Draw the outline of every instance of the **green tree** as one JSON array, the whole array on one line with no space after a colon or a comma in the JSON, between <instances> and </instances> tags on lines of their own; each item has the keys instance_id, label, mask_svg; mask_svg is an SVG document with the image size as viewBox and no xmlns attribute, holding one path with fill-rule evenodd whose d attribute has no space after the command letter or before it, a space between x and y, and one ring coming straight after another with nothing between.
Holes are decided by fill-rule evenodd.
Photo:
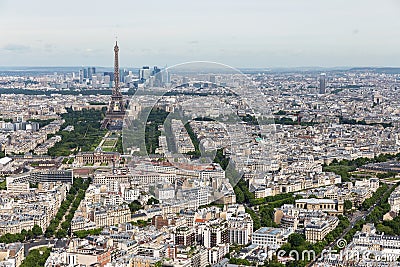
<instances>
[{"instance_id":1,"label":"green tree","mask_svg":"<svg viewBox=\"0 0 400 267\"><path fill-rule=\"evenodd\" d=\"M128 206L129 206L131 212L135 212L143 208L141 204L138 200L136 200L132 201L131 204L130 202Z\"/></svg>"},{"instance_id":2,"label":"green tree","mask_svg":"<svg viewBox=\"0 0 400 267\"><path fill-rule=\"evenodd\" d=\"M35 224L32 229L32 232L35 238L36 237L41 236L43 233L42 228L39 226Z\"/></svg>"},{"instance_id":3,"label":"green tree","mask_svg":"<svg viewBox=\"0 0 400 267\"><path fill-rule=\"evenodd\" d=\"M391 227L387 226L384 225L379 223L380 224L377 224L376 228L378 232L383 233L386 235L395 235L395 233Z\"/></svg>"},{"instance_id":4,"label":"green tree","mask_svg":"<svg viewBox=\"0 0 400 267\"><path fill-rule=\"evenodd\" d=\"M26 240L30 240L34 238L34 234L33 234L32 230L28 230L26 236Z\"/></svg>"},{"instance_id":5,"label":"green tree","mask_svg":"<svg viewBox=\"0 0 400 267\"><path fill-rule=\"evenodd\" d=\"M67 236L67 231L63 229L61 229L56 232L56 237L59 238L63 238Z\"/></svg>"},{"instance_id":6,"label":"green tree","mask_svg":"<svg viewBox=\"0 0 400 267\"><path fill-rule=\"evenodd\" d=\"M352 202L349 200L344 200L344 208L347 210L351 210L353 205L352 206Z\"/></svg>"},{"instance_id":7,"label":"green tree","mask_svg":"<svg viewBox=\"0 0 400 267\"><path fill-rule=\"evenodd\" d=\"M288 238L288 241L291 245L293 247L297 247L303 245L305 241L305 239L304 235L296 233L292 233Z\"/></svg>"},{"instance_id":8,"label":"green tree","mask_svg":"<svg viewBox=\"0 0 400 267\"><path fill-rule=\"evenodd\" d=\"M251 266L253 265L252 262L249 261L245 259L234 258L230 258L229 261L230 264L242 265L247 266Z\"/></svg>"},{"instance_id":9,"label":"green tree","mask_svg":"<svg viewBox=\"0 0 400 267\"><path fill-rule=\"evenodd\" d=\"M41 248L39 249L34 249L30 251L29 252L28 256L25 258L21 265L21 267L36 267L45 266L46 261L47 259L50 255L51 249L49 248Z\"/></svg>"},{"instance_id":10,"label":"green tree","mask_svg":"<svg viewBox=\"0 0 400 267\"><path fill-rule=\"evenodd\" d=\"M243 193L240 188L241 187L236 187L235 185L234 190L236 197L236 202L239 203L243 203L245 202L245 198Z\"/></svg>"},{"instance_id":11,"label":"green tree","mask_svg":"<svg viewBox=\"0 0 400 267\"><path fill-rule=\"evenodd\" d=\"M86 230L82 230L74 232L74 235L78 237L79 238L85 238L90 235L98 235L102 232L102 228L95 228L97 229Z\"/></svg>"},{"instance_id":12,"label":"green tree","mask_svg":"<svg viewBox=\"0 0 400 267\"><path fill-rule=\"evenodd\" d=\"M6 180L4 180L0 182L0 190L7 190L6 184Z\"/></svg>"},{"instance_id":13,"label":"green tree","mask_svg":"<svg viewBox=\"0 0 400 267\"><path fill-rule=\"evenodd\" d=\"M156 199L152 197L147 201L147 205L159 204L159 200Z\"/></svg>"}]
</instances>

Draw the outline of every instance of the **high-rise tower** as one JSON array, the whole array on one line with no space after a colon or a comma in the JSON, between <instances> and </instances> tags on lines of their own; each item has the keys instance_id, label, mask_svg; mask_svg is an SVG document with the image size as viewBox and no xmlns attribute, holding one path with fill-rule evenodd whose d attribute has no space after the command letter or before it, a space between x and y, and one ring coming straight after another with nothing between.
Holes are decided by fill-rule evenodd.
<instances>
[{"instance_id":1,"label":"high-rise tower","mask_svg":"<svg viewBox=\"0 0 400 267\"><path fill-rule=\"evenodd\" d=\"M119 49L117 41L114 47L114 81L115 85L113 89L113 95L117 95L121 94L119 90Z\"/></svg>"},{"instance_id":2,"label":"high-rise tower","mask_svg":"<svg viewBox=\"0 0 400 267\"><path fill-rule=\"evenodd\" d=\"M319 93L321 94L325 94L326 92L326 75L325 73L321 73L320 77L319 78Z\"/></svg>"},{"instance_id":3,"label":"high-rise tower","mask_svg":"<svg viewBox=\"0 0 400 267\"><path fill-rule=\"evenodd\" d=\"M123 120L125 113L125 106L119 85L119 55L118 57L119 49L117 41L114 47L114 87L112 93L111 99L107 111L106 117L103 122L102 125L103 128L107 128L111 130L121 130L123 125Z\"/></svg>"}]
</instances>

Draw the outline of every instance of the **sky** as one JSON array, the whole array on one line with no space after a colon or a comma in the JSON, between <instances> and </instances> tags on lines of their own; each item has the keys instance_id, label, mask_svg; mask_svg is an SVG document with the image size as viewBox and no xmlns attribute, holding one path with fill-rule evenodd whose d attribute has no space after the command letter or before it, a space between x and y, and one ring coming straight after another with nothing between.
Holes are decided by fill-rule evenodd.
<instances>
[{"instance_id":1,"label":"sky","mask_svg":"<svg viewBox=\"0 0 400 267\"><path fill-rule=\"evenodd\" d=\"M0 0L0 66L101 66L108 67L113 65L113 46L117 35L120 48L120 65L124 67L139 67L145 65L169 66L189 61L213 61L240 68L298 67L309 66L330 67L345 66L400 66L400 0L200 0L128 0L98 1L86 0Z\"/></svg>"}]
</instances>

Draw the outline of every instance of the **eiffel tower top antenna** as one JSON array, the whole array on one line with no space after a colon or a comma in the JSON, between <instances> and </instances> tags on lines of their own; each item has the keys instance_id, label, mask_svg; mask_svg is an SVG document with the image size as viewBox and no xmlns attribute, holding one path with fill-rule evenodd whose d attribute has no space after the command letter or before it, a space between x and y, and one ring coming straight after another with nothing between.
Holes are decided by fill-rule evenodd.
<instances>
[{"instance_id":1,"label":"eiffel tower top antenna","mask_svg":"<svg viewBox=\"0 0 400 267\"><path fill-rule=\"evenodd\" d=\"M116 41L114 48L114 82L115 86L113 91L113 95L120 95L119 80L119 58L118 56L119 50L117 39ZM116 40L117 38L116 36Z\"/></svg>"}]
</instances>

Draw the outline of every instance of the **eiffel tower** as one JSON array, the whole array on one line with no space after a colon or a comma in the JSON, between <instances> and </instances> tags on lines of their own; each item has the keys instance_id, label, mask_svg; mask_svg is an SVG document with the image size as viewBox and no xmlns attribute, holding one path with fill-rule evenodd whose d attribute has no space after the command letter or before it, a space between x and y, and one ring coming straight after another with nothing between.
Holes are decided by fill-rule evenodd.
<instances>
[{"instance_id":1,"label":"eiffel tower","mask_svg":"<svg viewBox=\"0 0 400 267\"><path fill-rule=\"evenodd\" d=\"M106 128L110 130L122 130L123 125L123 121L125 114L125 106L122 95L120 91L119 84L119 60L118 56L119 50L117 40L114 47L114 87L112 93L111 99L107 111L106 116L102 123L102 128Z\"/></svg>"}]
</instances>

